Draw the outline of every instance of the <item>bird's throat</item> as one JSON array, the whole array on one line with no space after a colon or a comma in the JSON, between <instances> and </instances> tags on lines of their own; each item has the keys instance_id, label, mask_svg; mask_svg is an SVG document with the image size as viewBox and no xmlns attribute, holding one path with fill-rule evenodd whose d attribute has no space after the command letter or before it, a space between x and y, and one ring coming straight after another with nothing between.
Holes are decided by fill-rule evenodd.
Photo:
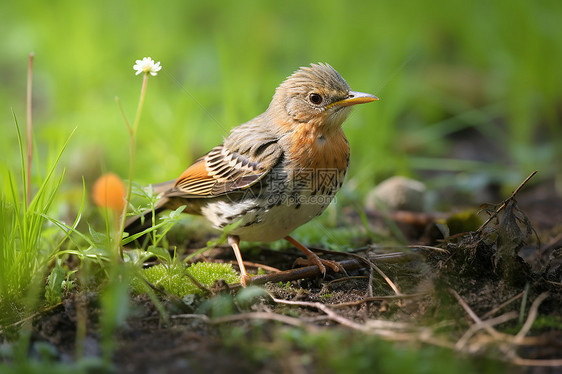
<instances>
[{"instance_id":1,"label":"bird's throat","mask_svg":"<svg viewBox=\"0 0 562 374\"><path fill-rule=\"evenodd\" d=\"M327 169L346 170L349 162L349 144L341 128L333 129L315 125L310 123L302 123L295 128L291 135L291 139L299 139L290 145L286 145L290 147L290 151L286 153L291 155L289 162L299 169L307 169L305 168L317 169L322 168Z\"/></svg>"}]
</instances>

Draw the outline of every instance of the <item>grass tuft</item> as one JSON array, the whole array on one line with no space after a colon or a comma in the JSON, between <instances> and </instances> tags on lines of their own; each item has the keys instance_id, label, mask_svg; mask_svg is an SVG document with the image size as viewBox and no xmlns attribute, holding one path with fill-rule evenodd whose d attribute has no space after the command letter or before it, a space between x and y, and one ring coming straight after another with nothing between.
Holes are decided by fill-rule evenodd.
<instances>
[{"instance_id":1,"label":"grass tuft","mask_svg":"<svg viewBox=\"0 0 562 374\"><path fill-rule=\"evenodd\" d=\"M39 300L36 296L42 288L45 276L50 262L54 259L62 241L66 240L66 235L57 245L53 245L51 238L45 238L43 234L48 221L48 215L63 179L64 171L58 177L54 176L56 167L70 138L70 136L63 145L54 161L48 170L46 177L41 181L37 192L30 201L29 207L26 202L31 192L27 188L27 165L24 156L24 150L18 122L14 114L14 121L19 141L21 158L21 180L19 184L12 172L6 169L5 174L8 184L4 186L0 200L0 305L0 326L20 318L27 308L31 308Z\"/></svg>"}]
</instances>

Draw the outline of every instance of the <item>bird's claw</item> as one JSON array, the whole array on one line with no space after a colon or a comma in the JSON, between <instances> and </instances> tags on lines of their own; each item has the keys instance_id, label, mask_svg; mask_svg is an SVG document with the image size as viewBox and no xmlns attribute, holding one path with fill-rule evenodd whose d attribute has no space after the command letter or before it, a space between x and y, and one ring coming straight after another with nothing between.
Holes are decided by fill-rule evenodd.
<instances>
[{"instance_id":1,"label":"bird's claw","mask_svg":"<svg viewBox=\"0 0 562 374\"><path fill-rule=\"evenodd\" d=\"M337 261L326 260L322 259L317 256L313 256L305 258L297 258L292 266L312 266L314 265L318 267L323 277L326 275L326 267L328 267L334 271L334 272L345 271L341 265Z\"/></svg>"},{"instance_id":2,"label":"bird's claw","mask_svg":"<svg viewBox=\"0 0 562 374\"><path fill-rule=\"evenodd\" d=\"M251 277L247 274L241 274L240 281L241 286L245 288L251 281Z\"/></svg>"}]
</instances>

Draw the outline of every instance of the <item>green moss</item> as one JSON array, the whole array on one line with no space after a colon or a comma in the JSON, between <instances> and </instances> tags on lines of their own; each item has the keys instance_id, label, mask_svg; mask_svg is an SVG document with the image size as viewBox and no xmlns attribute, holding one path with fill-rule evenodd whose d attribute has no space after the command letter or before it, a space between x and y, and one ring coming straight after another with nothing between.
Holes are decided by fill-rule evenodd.
<instances>
[{"instance_id":1,"label":"green moss","mask_svg":"<svg viewBox=\"0 0 562 374\"><path fill-rule=\"evenodd\" d=\"M467 210L456 213L446 219L446 223L449 228L449 234L452 235L465 232L474 231L478 229L482 223L482 219L478 216L476 211L471 210Z\"/></svg>"},{"instance_id":2,"label":"green moss","mask_svg":"<svg viewBox=\"0 0 562 374\"><path fill-rule=\"evenodd\" d=\"M142 270L142 276L149 282L157 287L160 287L171 294L180 297L190 294L201 294L202 290L192 282L188 275L192 276L196 280L204 286L209 287L216 281L222 279L229 283L234 283L239 282L239 276L230 264L210 263L200 262L187 267L181 263L168 265L161 264ZM134 292L141 293L145 292L146 286L142 278L138 275L131 283Z\"/></svg>"}]
</instances>

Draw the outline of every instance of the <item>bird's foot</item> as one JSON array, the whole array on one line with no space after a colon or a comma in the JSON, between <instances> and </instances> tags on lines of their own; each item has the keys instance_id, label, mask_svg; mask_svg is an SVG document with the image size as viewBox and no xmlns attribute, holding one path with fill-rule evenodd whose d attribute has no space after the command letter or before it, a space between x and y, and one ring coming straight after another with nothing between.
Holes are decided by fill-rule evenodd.
<instances>
[{"instance_id":1,"label":"bird's foot","mask_svg":"<svg viewBox=\"0 0 562 374\"><path fill-rule=\"evenodd\" d=\"M247 287L247 285L251 282L251 278L246 272L245 274L241 274L240 279L240 283L242 287Z\"/></svg>"},{"instance_id":2,"label":"bird's foot","mask_svg":"<svg viewBox=\"0 0 562 374\"><path fill-rule=\"evenodd\" d=\"M324 277L326 273L326 267L328 267L334 271L334 272L345 271L341 265L338 262L329 260L322 259L315 254L314 253L312 257L307 255L307 258L297 258L293 264L293 266L317 266L320 270L320 271Z\"/></svg>"},{"instance_id":3,"label":"bird's foot","mask_svg":"<svg viewBox=\"0 0 562 374\"><path fill-rule=\"evenodd\" d=\"M240 282L242 287L246 287L251 277L247 274L242 257L240 251L239 244L240 240L238 236L232 235L228 235L228 242L231 246L235 254L240 271Z\"/></svg>"},{"instance_id":4,"label":"bird's foot","mask_svg":"<svg viewBox=\"0 0 562 374\"><path fill-rule=\"evenodd\" d=\"M321 259L321 258L305 246L290 236L286 236L285 239L294 245L306 255L306 259L299 258L295 261L293 266L297 265L301 265L310 266L316 265L319 269L324 277L326 273L326 266L330 268L335 272L339 272L341 270L345 275L345 270L339 263L334 261Z\"/></svg>"}]
</instances>

